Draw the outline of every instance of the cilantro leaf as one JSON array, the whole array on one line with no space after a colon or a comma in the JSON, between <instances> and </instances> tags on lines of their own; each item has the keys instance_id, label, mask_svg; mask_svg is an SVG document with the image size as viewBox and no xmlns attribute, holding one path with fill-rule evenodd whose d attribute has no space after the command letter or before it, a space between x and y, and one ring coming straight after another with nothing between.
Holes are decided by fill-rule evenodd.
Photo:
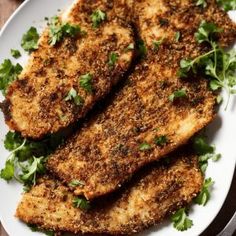
<instances>
[{"instance_id":1,"label":"cilantro leaf","mask_svg":"<svg viewBox=\"0 0 236 236\"><path fill-rule=\"evenodd\" d=\"M87 91L87 92L92 93L93 89L92 84L92 78L93 78L91 74L90 73L86 73L88 74L85 74L81 76L80 77L80 82L79 82L81 87Z\"/></svg>"},{"instance_id":2,"label":"cilantro leaf","mask_svg":"<svg viewBox=\"0 0 236 236\"><path fill-rule=\"evenodd\" d=\"M21 57L21 54L19 50L11 49L11 54L14 58L19 59L17 58Z\"/></svg>"},{"instance_id":3,"label":"cilantro leaf","mask_svg":"<svg viewBox=\"0 0 236 236\"><path fill-rule=\"evenodd\" d=\"M175 228L179 231L184 231L192 227L193 224L192 220L191 220L187 217L186 210L185 208L180 208L182 209L179 209L176 213L171 216L171 220L173 223L174 228Z\"/></svg>"},{"instance_id":4,"label":"cilantro leaf","mask_svg":"<svg viewBox=\"0 0 236 236\"><path fill-rule=\"evenodd\" d=\"M91 16L90 15L93 25L94 28L98 28L102 22L106 20L106 13L98 9L99 10L94 11Z\"/></svg>"},{"instance_id":5,"label":"cilantro leaf","mask_svg":"<svg viewBox=\"0 0 236 236\"><path fill-rule=\"evenodd\" d=\"M146 142L143 143L139 145L139 150L142 151L146 151L151 149L151 145Z\"/></svg>"},{"instance_id":6,"label":"cilantro leaf","mask_svg":"<svg viewBox=\"0 0 236 236\"><path fill-rule=\"evenodd\" d=\"M84 100L81 96L77 94L77 91L73 88L72 87L65 99L65 101L69 101L73 100L74 103L78 106L82 106L84 104Z\"/></svg>"},{"instance_id":7,"label":"cilantro leaf","mask_svg":"<svg viewBox=\"0 0 236 236\"><path fill-rule=\"evenodd\" d=\"M73 203L74 207L79 208L82 210L86 210L85 211L90 209L91 205L90 207L90 202L84 198L80 197L76 197L75 199L74 197Z\"/></svg>"},{"instance_id":8,"label":"cilantro leaf","mask_svg":"<svg viewBox=\"0 0 236 236\"><path fill-rule=\"evenodd\" d=\"M168 141L167 137L164 135L162 135L158 137L156 136L154 140L154 141L157 146L164 146Z\"/></svg>"},{"instance_id":9,"label":"cilantro leaf","mask_svg":"<svg viewBox=\"0 0 236 236\"><path fill-rule=\"evenodd\" d=\"M51 18L49 25L49 37L50 37L49 41L50 45L54 46L55 45L61 41L65 37L75 37L79 34L83 33L79 25L72 25L68 23L63 23L60 21L58 16L55 16Z\"/></svg>"},{"instance_id":10,"label":"cilantro leaf","mask_svg":"<svg viewBox=\"0 0 236 236\"><path fill-rule=\"evenodd\" d=\"M12 180L14 176L14 164L13 160L7 160L5 164L4 170L3 168L0 173L0 177L5 180L8 181Z\"/></svg>"},{"instance_id":11,"label":"cilantro leaf","mask_svg":"<svg viewBox=\"0 0 236 236\"><path fill-rule=\"evenodd\" d=\"M236 1L234 0L217 0L217 2L225 11L236 10Z\"/></svg>"},{"instance_id":12,"label":"cilantro leaf","mask_svg":"<svg viewBox=\"0 0 236 236\"><path fill-rule=\"evenodd\" d=\"M70 188L71 187L84 186L86 184L82 181L78 180L72 180L69 184Z\"/></svg>"},{"instance_id":13,"label":"cilantro leaf","mask_svg":"<svg viewBox=\"0 0 236 236\"><path fill-rule=\"evenodd\" d=\"M179 90L178 90L174 92L169 96L169 100L172 102L174 102L176 99L181 98L186 98L187 96L186 90L185 89L181 89Z\"/></svg>"},{"instance_id":14,"label":"cilantro leaf","mask_svg":"<svg viewBox=\"0 0 236 236\"><path fill-rule=\"evenodd\" d=\"M7 91L8 86L15 80L17 79L17 77L21 72L23 68L22 68L20 64L17 63L15 66L12 63L9 59L6 59L0 66L0 89L3 93L5 95Z\"/></svg>"},{"instance_id":15,"label":"cilantro leaf","mask_svg":"<svg viewBox=\"0 0 236 236\"><path fill-rule=\"evenodd\" d=\"M213 186L214 182L211 178L207 178L209 179L205 179L204 182L202 189L198 196L194 199L195 203L197 203L197 204L205 206L209 200L210 198L210 191L209 189Z\"/></svg>"},{"instance_id":16,"label":"cilantro leaf","mask_svg":"<svg viewBox=\"0 0 236 236\"><path fill-rule=\"evenodd\" d=\"M21 41L21 45L24 50L28 52L34 51L34 50L38 49L38 45L39 35L36 28L35 27L31 27L23 36Z\"/></svg>"},{"instance_id":17,"label":"cilantro leaf","mask_svg":"<svg viewBox=\"0 0 236 236\"><path fill-rule=\"evenodd\" d=\"M113 52L111 52L109 56L108 64L110 67L114 67L118 59L118 54Z\"/></svg>"}]
</instances>

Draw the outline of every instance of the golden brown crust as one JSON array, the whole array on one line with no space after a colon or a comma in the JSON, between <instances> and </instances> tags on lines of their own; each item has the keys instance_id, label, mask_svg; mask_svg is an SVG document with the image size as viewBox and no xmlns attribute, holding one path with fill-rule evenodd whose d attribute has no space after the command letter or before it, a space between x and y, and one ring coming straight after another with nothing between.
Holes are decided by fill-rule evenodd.
<instances>
[{"instance_id":1,"label":"golden brown crust","mask_svg":"<svg viewBox=\"0 0 236 236\"><path fill-rule=\"evenodd\" d=\"M47 166L49 170L67 184L72 180L77 179L86 182L85 186L75 188L75 194L83 194L89 199L108 193L116 189L129 178L138 169L147 163L159 159L187 141L190 137L209 123L214 117L215 96L208 88L207 80L200 78L193 78L181 79L176 75L179 67L179 63L182 58L194 57L208 50L207 45L199 45L193 36L203 18L215 23L224 30L221 39L223 45L229 45L236 34L235 26L229 19L215 4L211 4L207 9L203 10L188 1L176 1L169 3L165 1L147 0L145 1L135 1L134 7L136 14L135 21L142 37L148 47L148 54L146 59L136 67L135 71L129 79L129 83L120 91L116 95L104 112L92 118L89 122L85 123L81 130L54 154L49 159ZM174 91L185 88L187 92L187 98L177 100L173 103L169 101L169 97ZM167 144L160 147L154 144L154 138L166 135L168 140ZM139 150L139 146L144 142L151 144L151 150L143 152ZM165 38L158 50L153 50L153 41ZM177 31L181 32L181 38L177 43L174 35ZM160 20L165 20L167 16L169 22L157 24Z\"/></svg>"},{"instance_id":2,"label":"golden brown crust","mask_svg":"<svg viewBox=\"0 0 236 236\"><path fill-rule=\"evenodd\" d=\"M197 157L193 155L186 148L182 151L177 151L169 160L169 162L156 163L140 171L125 188L109 196L98 199L92 203L92 208L87 212L74 208L72 204L74 195L68 191L67 187L63 186L59 181L48 178L42 179L29 193L25 193L22 200L17 209L16 216L26 223L35 224L44 229L50 229L56 231L68 231L76 233L80 232L85 233L95 233L121 235L133 234L141 231L160 222L165 217L171 214L176 210L190 203L200 190L202 186L203 179L197 163Z\"/></svg>"},{"instance_id":3,"label":"golden brown crust","mask_svg":"<svg viewBox=\"0 0 236 236\"><path fill-rule=\"evenodd\" d=\"M127 22L122 19L121 11L127 12L124 5L115 6L120 1L91 1L77 0L69 12L65 13L61 18L71 23L80 25L81 29L87 33L74 38L66 38L60 43L54 47L49 45L48 29L46 29L40 39L40 45L38 50L33 52L26 67L17 80L10 86L6 97L10 112L7 117L6 122L11 129L21 132L24 137L41 138L44 134L53 133L65 127L83 117L94 104L98 100L105 96L118 81L123 78L124 73L128 70L133 56L133 51L125 51L129 44L133 43L133 39L132 30ZM107 15L107 20L96 29L93 29L90 14L97 9L103 10ZM93 93L88 93L79 84L79 76L89 73L93 76L92 81ZM65 101L65 98L72 87L76 90L79 95L83 98L84 102L83 106L78 106L72 101ZM113 68L108 65L109 56L112 52L118 54L118 60ZM118 8L121 12L116 13Z\"/></svg>"}]
</instances>

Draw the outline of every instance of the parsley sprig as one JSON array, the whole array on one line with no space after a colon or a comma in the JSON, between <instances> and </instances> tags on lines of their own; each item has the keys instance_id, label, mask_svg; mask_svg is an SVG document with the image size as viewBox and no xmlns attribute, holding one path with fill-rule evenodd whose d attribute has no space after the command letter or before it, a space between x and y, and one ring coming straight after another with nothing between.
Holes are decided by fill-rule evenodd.
<instances>
[{"instance_id":1,"label":"parsley sprig","mask_svg":"<svg viewBox=\"0 0 236 236\"><path fill-rule=\"evenodd\" d=\"M174 228L175 228L179 231L184 231L192 227L193 223L192 220L190 220L187 216L186 209L184 208L180 208L182 209L179 209L176 213L171 216L171 220L173 223Z\"/></svg>"},{"instance_id":2,"label":"parsley sprig","mask_svg":"<svg viewBox=\"0 0 236 236\"><path fill-rule=\"evenodd\" d=\"M90 73L85 74L80 76L80 80L79 83L82 88L89 93L92 93L93 91L92 81L93 77Z\"/></svg>"},{"instance_id":3,"label":"parsley sprig","mask_svg":"<svg viewBox=\"0 0 236 236\"><path fill-rule=\"evenodd\" d=\"M226 90L228 97L225 109L227 108L231 94L236 94L236 90L234 88L236 85L236 78L235 74L236 70L236 51L232 50L228 52L225 51L216 43L217 35L222 30L212 23L208 23L204 20L200 25L198 30L195 35L196 40L199 44L203 43L207 43L211 48L211 50L204 54L199 56L194 59L182 59L180 62L180 69L178 73L179 77L187 77L191 73L198 74L202 74L209 79L210 83L210 88L214 91L222 88Z\"/></svg>"},{"instance_id":4,"label":"parsley sprig","mask_svg":"<svg viewBox=\"0 0 236 236\"><path fill-rule=\"evenodd\" d=\"M72 89L70 90L65 98L65 101L72 101L78 106L82 106L84 104L84 100L77 92L74 88L70 88Z\"/></svg>"},{"instance_id":5,"label":"parsley sprig","mask_svg":"<svg viewBox=\"0 0 236 236\"><path fill-rule=\"evenodd\" d=\"M225 11L236 10L236 1L234 0L217 0L217 2Z\"/></svg>"},{"instance_id":6,"label":"parsley sprig","mask_svg":"<svg viewBox=\"0 0 236 236\"><path fill-rule=\"evenodd\" d=\"M12 60L6 59L0 66L0 89L3 93L5 95L7 91L8 86L15 80L17 79L17 77L21 72L23 68L22 68L20 64L13 65L11 61Z\"/></svg>"},{"instance_id":7,"label":"parsley sprig","mask_svg":"<svg viewBox=\"0 0 236 236\"><path fill-rule=\"evenodd\" d=\"M39 34L38 33L36 28L35 27L31 27L23 36L21 41L21 45L24 50L28 52L34 51L34 50L38 49Z\"/></svg>"},{"instance_id":8,"label":"parsley sprig","mask_svg":"<svg viewBox=\"0 0 236 236\"><path fill-rule=\"evenodd\" d=\"M49 26L49 37L50 37L49 41L50 45L54 46L55 45L61 41L65 37L75 37L79 34L81 34L86 33L82 31L79 25L72 25L68 23L63 23L60 21L58 16L54 16L50 21Z\"/></svg>"},{"instance_id":9,"label":"parsley sprig","mask_svg":"<svg viewBox=\"0 0 236 236\"><path fill-rule=\"evenodd\" d=\"M8 132L5 138L4 143L5 148L11 152L5 163L5 167L1 170L0 175L1 178L7 181L10 181L14 179L18 181L28 188L35 185L37 176L41 174L45 173L45 169L44 165L48 155L62 142L62 138L59 136L53 135L41 141L33 141L22 138L18 133L12 132Z\"/></svg>"},{"instance_id":10,"label":"parsley sprig","mask_svg":"<svg viewBox=\"0 0 236 236\"><path fill-rule=\"evenodd\" d=\"M86 211L90 209L91 207L90 202L83 197L75 197L73 201L73 205L74 207L79 208L82 210Z\"/></svg>"},{"instance_id":11,"label":"parsley sprig","mask_svg":"<svg viewBox=\"0 0 236 236\"><path fill-rule=\"evenodd\" d=\"M101 11L103 10L97 9L99 10L94 11L90 17L91 17L92 23L94 28L98 28L103 21L105 21L107 17L105 12Z\"/></svg>"}]
</instances>

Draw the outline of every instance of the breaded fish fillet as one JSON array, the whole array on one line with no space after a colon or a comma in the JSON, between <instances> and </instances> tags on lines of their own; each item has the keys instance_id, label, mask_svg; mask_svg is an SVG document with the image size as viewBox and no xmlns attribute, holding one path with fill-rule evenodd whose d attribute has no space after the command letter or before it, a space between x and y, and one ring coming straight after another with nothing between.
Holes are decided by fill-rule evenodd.
<instances>
[{"instance_id":1,"label":"breaded fish fillet","mask_svg":"<svg viewBox=\"0 0 236 236\"><path fill-rule=\"evenodd\" d=\"M49 171L68 184L73 180L82 180L86 185L76 187L75 194L84 194L88 200L110 192L118 188L137 170L142 166L152 161L157 160L186 142L190 137L209 123L214 117L215 96L208 88L208 80L200 78L192 78L182 79L176 76L181 58L193 58L209 49L204 45L199 45L196 41L194 35L203 19L213 22L223 29L220 39L222 45L229 45L236 36L235 26L224 12L219 9L214 3L203 9L197 6L191 1L163 1L147 0L143 1L135 1L134 10L138 30L146 44L148 52L146 58L136 68L129 81L116 95L102 113L92 117L88 122L84 124L81 130L49 158L47 165ZM182 89L186 90L186 97L170 101L169 96L175 92ZM154 47L153 41L163 39L158 48ZM175 37L176 32L180 32L181 36L177 42Z\"/></svg>"},{"instance_id":2,"label":"breaded fish fillet","mask_svg":"<svg viewBox=\"0 0 236 236\"><path fill-rule=\"evenodd\" d=\"M49 29L46 29L40 39L39 48L30 57L28 64L20 75L18 80L12 83L9 88L6 97L6 101L1 105L5 114L6 122L12 130L21 132L23 136L33 138L39 138L46 134L55 132L65 127L83 117L94 104L98 100L110 91L111 87L119 81L128 69L132 60L133 50L126 50L129 45L134 43L131 28L124 18L127 10L121 0L98 0L94 1L80 0L76 0L71 8L62 15L62 21L81 26L82 33L75 38L65 37L62 42L54 46L49 44ZM105 14L105 18L96 29L94 29L91 15L98 10L103 11L99 14ZM65 99L73 87L80 97L81 104L78 104L71 99ZM83 75L88 75L83 82L88 84L90 92L79 83Z\"/></svg>"},{"instance_id":3,"label":"breaded fish fillet","mask_svg":"<svg viewBox=\"0 0 236 236\"><path fill-rule=\"evenodd\" d=\"M182 153L178 153L166 162L156 163L152 166L146 167L134 177L129 185L110 196L101 198L92 203L91 209L87 212L79 209L74 208L72 203L74 198L73 194L69 192L67 187L63 186L59 181L48 178L43 178L36 186L31 189L29 193L25 193L16 211L16 216L27 224L35 224L44 229L48 229L56 231L68 231L76 233L80 232L85 233L105 233L119 235L133 234L156 224L160 222L163 218L191 202L201 189L203 180L201 173L198 167L197 157L191 154L186 150Z\"/></svg>"}]
</instances>

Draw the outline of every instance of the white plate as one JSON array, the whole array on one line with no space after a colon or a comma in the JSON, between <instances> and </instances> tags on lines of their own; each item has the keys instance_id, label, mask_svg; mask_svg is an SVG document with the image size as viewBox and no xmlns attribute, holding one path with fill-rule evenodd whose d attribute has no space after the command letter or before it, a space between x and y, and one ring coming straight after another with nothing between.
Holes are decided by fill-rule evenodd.
<instances>
[{"instance_id":1,"label":"white plate","mask_svg":"<svg viewBox=\"0 0 236 236\"><path fill-rule=\"evenodd\" d=\"M207 172L207 176L212 177L215 183L211 199L205 207L194 205L190 213L190 218L194 221L194 226L186 232L178 232L167 222L158 227L152 229L141 234L142 235L158 235L185 236L187 235L196 236L203 232L213 220L222 206L229 190L234 171L236 159L235 145L236 137L236 98L232 99L227 111L224 111L224 105L223 105L215 122L208 127L208 132L211 142L215 144L218 152L222 153L222 159L216 163L210 163ZM46 23L43 17L50 17L58 13L58 9L62 9L66 6L70 4L73 0L29 0L24 3L10 19L2 31L0 37L0 63L7 58L11 58L12 62L17 62L10 56L10 49L20 49L23 55L18 62L24 65L27 56L20 47L20 43L22 36L31 26L35 26L40 30ZM4 227L10 236L29 236L42 235L39 233L32 232L29 228L15 218L14 215L17 204L21 198L22 186L16 183L12 183L8 184L4 181L0 180L0 219ZM0 117L0 151L1 155L0 160L0 169L4 166L5 160L9 153L3 147L3 141L8 129L5 124L3 116L1 112ZM231 15L236 20L236 13L231 11Z\"/></svg>"}]
</instances>

